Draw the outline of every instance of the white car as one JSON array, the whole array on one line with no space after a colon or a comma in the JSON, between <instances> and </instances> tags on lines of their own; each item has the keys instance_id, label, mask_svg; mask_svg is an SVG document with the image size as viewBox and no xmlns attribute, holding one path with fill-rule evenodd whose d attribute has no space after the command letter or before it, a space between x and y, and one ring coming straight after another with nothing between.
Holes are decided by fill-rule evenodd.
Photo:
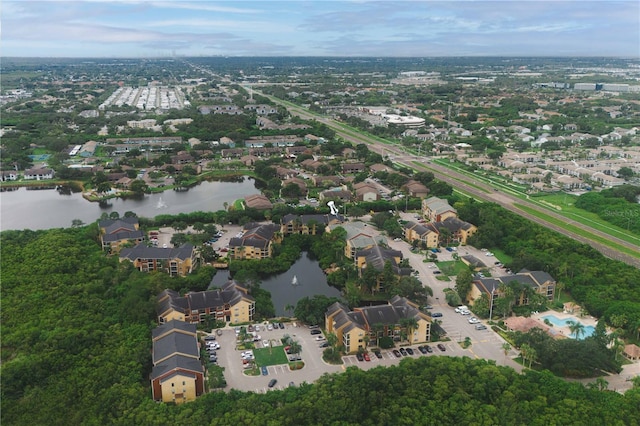
<instances>
[{"instance_id":1,"label":"white car","mask_svg":"<svg viewBox=\"0 0 640 426\"><path fill-rule=\"evenodd\" d=\"M265 347L269 347L269 341L267 340L263 340L263 346Z\"/></svg>"},{"instance_id":2,"label":"white car","mask_svg":"<svg viewBox=\"0 0 640 426\"><path fill-rule=\"evenodd\" d=\"M316 336L315 340L318 341L324 341L325 339L326 338L321 335L317 335L319 336Z\"/></svg>"},{"instance_id":3,"label":"white car","mask_svg":"<svg viewBox=\"0 0 640 426\"><path fill-rule=\"evenodd\" d=\"M469 318L468 322L471 324L476 324L480 323L480 320L474 317L470 317L472 318Z\"/></svg>"},{"instance_id":4,"label":"white car","mask_svg":"<svg viewBox=\"0 0 640 426\"><path fill-rule=\"evenodd\" d=\"M267 329L270 331L274 330L273 329L273 327L271 323L269 325L268 323Z\"/></svg>"},{"instance_id":5,"label":"white car","mask_svg":"<svg viewBox=\"0 0 640 426\"><path fill-rule=\"evenodd\" d=\"M464 311L459 312L462 313L460 314L465 316L467 315L470 315L471 313L470 311L466 310Z\"/></svg>"}]
</instances>

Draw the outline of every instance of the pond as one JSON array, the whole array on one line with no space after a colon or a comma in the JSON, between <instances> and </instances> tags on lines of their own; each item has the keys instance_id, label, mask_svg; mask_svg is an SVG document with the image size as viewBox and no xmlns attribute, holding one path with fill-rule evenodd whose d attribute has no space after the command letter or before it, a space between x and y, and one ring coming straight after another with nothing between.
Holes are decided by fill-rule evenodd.
<instances>
[{"instance_id":1,"label":"pond","mask_svg":"<svg viewBox=\"0 0 640 426\"><path fill-rule=\"evenodd\" d=\"M324 295L328 297L336 297L341 298L341 291L328 285L325 274L320 267L318 261L312 259L307 252L302 252L301 257L293 264L289 270L279 275L266 279L261 282L261 288L270 291L272 300L275 308L276 316L290 316L294 313L285 309L288 305L295 307L298 301L305 297L312 297L316 295ZM215 286L220 286L229 279L227 271L221 271L216 274L212 283Z\"/></svg>"},{"instance_id":2,"label":"pond","mask_svg":"<svg viewBox=\"0 0 640 426\"><path fill-rule=\"evenodd\" d=\"M141 198L119 199L112 199L105 203L91 202L84 199L81 193L62 194L54 189L31 190L23 187L13 191L7 191L0 193L1 230L30 229L34 230L65 227L70 227L73 219L79 219L85 223L95 222L103 213L118 212L121 216L128 211L133 211L140 217L152 218L161 214L174 214L201 211L216 211L225 209L225 203L231 204L236 200L246 196L260 193L251 178L244 178L242 182L203 182L183 192L170 190L161 193L145 195Z\"/></svg>"}]
</instances>

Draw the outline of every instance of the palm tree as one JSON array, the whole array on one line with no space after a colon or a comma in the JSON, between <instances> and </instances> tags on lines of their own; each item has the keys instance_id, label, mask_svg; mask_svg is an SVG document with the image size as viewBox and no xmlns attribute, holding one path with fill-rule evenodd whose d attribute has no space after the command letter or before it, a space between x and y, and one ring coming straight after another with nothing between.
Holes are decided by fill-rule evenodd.
<instances>
[{"instance_id":1,"label":"palm tree","mask_svg":"<svg viewBox=\"0 0 640 426\"><path fill-rule=\"evenodd\" d=\"M327 342L331 347L335 347L336 344L338 340L336 334L334 333L327 333L326 336Z\"/></svg>"},{"instance_id":2,"label":"palm tree","mask_svg":"<svg viewBox=\"0 0 640 426\"><path fill-rule=\"evenodd\" d=\"M408 318L401 318L399 322L399 324L407 330L406 334L406 338L408 342L411 342L412 338L413 332L418 326L418 322L415 317L412 317Z\"/></svg>"},{"instance_id":3,"label":"palm tree","mask_svg":"<svg viewBox=\"0 0 640 426\"><path fill-rule=\"evenodd\" d=\"M612 344L612 348L614 351L616 360L618 359L618 355L622 352L625 346L624 341L620 340L616 335L613 339Z\"/></svg>"},{"instance_id":4,"label":"palm tree","mask_svg":"<svg viewBox=\"0 0 640 426\"><path fill-rule=\"evenodd\" d=\"M528 360L529 362L529 368L531 368L532 361L537 357L537 354L534 348L525 343L521 345L520 349L523 360L524 361Z\"/></svg>"},{"instance_id":5,"label":"palm tree","mask_svg":"<svg viewBox=\"0 0 640 426\"><path fill-rule=\"evenodd\" d=\"M376 344L379 345L380 333L382 333L384 330L384 324L382 323L374 323L372 327L372 331L376 334L375 335Z\"/></svg>"},{"instance_id":6,"label":"palm tree","mask_svg":"<svg viewBox=\"0 0 640 426\"><path fill-rule=\"evenodd\" d=\"M285 311L288 311L290 313L294 311L294 306L290 304L287 304L285 307Z\"/></svg>"},{"instance_id":7,"label":"palm tree","mask_svg":"<svg viewBox=\"0 0 640 426\"><path fill-rule=\"evenodd\" d=\"M290 352L295 354L299 354L302 350L302 348L301 344L297 341L291 341L289 347L290 345Z\"/></svg>"},{"instance_id":8,"label":"palm tree","mask_svg":"<svg viewBox=\"0 0 640 426\"><path fill-rule=\"evenodd\" d=\"M505 342L504 344L503 342L502 348L504 352L505 357L505 361L506 359L510 350L511 350L511 346L510 344Z\"/></svg>"},{"instance_id":9,"label":"palm tree","mask_svg":"<svg viewBox=\"0 0 640 426\"><path fill-rule=\"evenodd\" d=\"M567 323L568 326L572 335L574 335L577 340L580 340L581 337L584 336L585 332L585 328L583 324L578 321L569 320Z\"/></svg>"}]
</instances>

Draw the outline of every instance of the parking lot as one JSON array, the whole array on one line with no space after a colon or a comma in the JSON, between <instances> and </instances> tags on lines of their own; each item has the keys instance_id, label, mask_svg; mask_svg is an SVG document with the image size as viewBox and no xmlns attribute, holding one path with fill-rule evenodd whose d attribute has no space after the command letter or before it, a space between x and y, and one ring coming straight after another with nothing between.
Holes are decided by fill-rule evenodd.
<instances>
[{"instance_id":1,"label":"parking lot","mask_svg":"<svg viewBox=\"0 0 640 426\"><path fill-rule=\"evenodd\" d=\"M268 340L274 351L278 350L285 351L280 341L286 333L301 344L302 348L301 357L304 364L303 369L291 371L287 364L266 366L267 375L251 376L245 374L242 361L242 350L236 350L236 333L234 328L225 328L217 338L221 347L218 351L218 364L226 369L224 374L228 384L227 389L236 389L261 393L271 390L284 389L292 384L297 386L305 382L310 383L314 382L325 373L338 373L349 367L356 367L366 370L379 366L390 366L398 364L403 358L417 358L423 356L473 356L469 351L464 349L455 341L441 342L445 346L445 351L441 351L436 347L436 343L429 343L432 349L431 353L423 354L418 349L419 344L411 347L414 351L414 355L398 356L394 355L393 349L380 351L381 358L376 357L373 352L369 351L369 361L364 360L360 361L356 355L348 355L343 357L343 365L332 365L325 363L322 359L321 341L317 340L318 335L311 335L311 329L305 326L295 326L291 323L285 323L285 329L276 328L269 331L262 324L258 333L262 339L256 342L256 348L264 347L263 340ZM276 379L275 385L269 388L269 384L272 379Z\"/></svg>"},{"instance_id":2,"label":"parking lot","mask_svg":"<svg viewBox=\"0 0 640 426\"><path fill-rule=\"evenodd\" d=\"M241 356L242 350L236 350L236 333L234 329L229 327L224 329L218 339L222 348L218 351L218 364L226 369L224 373L229 388L263 393L271 389L283 389L293 382L296 386L304 382L312 383L325 373L342 372L342 366L328 365L322 359L322 348L319 347L320 343L306 326L295 326L291 323L284 323L285 329L276 328L270 331L262 324L257 332L261 339L256 344L257 349L264 347L264 340L268 341L274 351L285 351L280 339L287 334L294 340L300 343L302 350L300 354L305 368L293 371L289 370L288 364L267 366L267 376L245 376ZM277 382L273 387L269 388L269 381L276 378Z\"/></svg>"}]
</instances>

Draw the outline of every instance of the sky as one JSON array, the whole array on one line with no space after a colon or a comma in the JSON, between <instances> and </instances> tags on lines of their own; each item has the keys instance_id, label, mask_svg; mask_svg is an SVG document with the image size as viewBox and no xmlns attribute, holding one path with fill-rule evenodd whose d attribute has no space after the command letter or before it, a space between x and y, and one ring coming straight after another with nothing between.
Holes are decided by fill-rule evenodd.
<instances>
[{"instance_id":1,"label":"sky","mask_svg":"<svg viewBox=\"0 0 640 426\"><path fill-rule=\"evenodd\" d=\"M454 56L596 56L640 58L640 1L589 1L581 0L559 1L523 0L430 1L418 0L392 1L368 0L217 1L81 0L67 1L45 0L3 0L0 4L0 55L6 57L157 57L180 56L363 56L403 57Z\"/></svg>"}]
</instances>

